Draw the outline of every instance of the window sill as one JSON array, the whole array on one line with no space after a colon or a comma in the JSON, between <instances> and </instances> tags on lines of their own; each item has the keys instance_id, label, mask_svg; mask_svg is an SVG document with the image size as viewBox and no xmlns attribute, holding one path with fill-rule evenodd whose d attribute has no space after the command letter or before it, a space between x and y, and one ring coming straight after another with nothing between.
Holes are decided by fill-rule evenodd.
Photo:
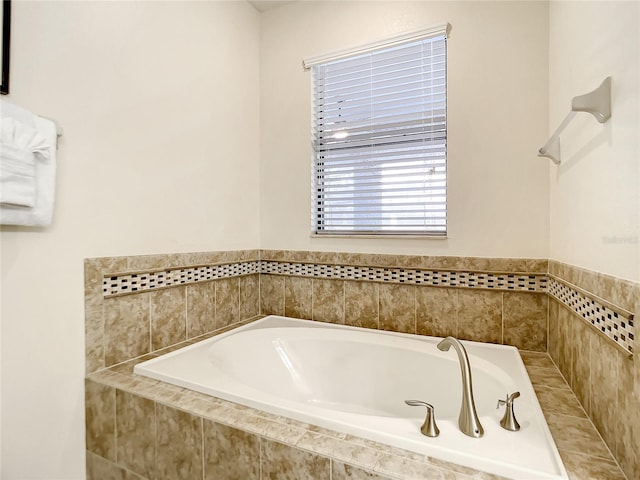
<instances>
[{"instance_id":1,"label":"window sill","mask_svg":"<svg viewBox=\"0 0 640 480\"><path fill-rule=\"evenodd\" d=\"M393 239L416 240L444 240L449 239L447 235L426 235L415 234L417 235L409 234L310 234L310 238L314 239L323 238L342 238L365 239Z\"/></svg>"}]
</instances>

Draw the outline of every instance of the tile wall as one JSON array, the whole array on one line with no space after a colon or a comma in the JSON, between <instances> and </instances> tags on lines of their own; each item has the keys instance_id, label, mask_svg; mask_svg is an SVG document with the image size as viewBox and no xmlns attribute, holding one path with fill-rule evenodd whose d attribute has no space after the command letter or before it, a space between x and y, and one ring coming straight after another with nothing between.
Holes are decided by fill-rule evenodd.
<instances>
[{"instance_id":1,"label":"tile wall","mask_svg":"<svg viewBox=\"0 0 640 480\"><path fill-rule=\"evenodd\" d=\"M259 259L259 251L255 250L221 252L93 258L85 260L85 326L86 372L90 373L199 336L255 316L259 314L259 274L248 272L225 272L221 275L204 279L183 278L175 280L170 287L155 285L149 288L132 291L131 280L119 284L126 286L116 295L108 293L106 285L112 277L130 279L146 272L172 272L191 267L197 270L199 266L208 265L251 264Z\"/></svg>"},{"instance_id":2,"label":"tile wall","mask_svg":"<svg viewBox=\"0 0 640 480\"><path fill-rule=\"evenodd\" d=\"M637 449L628 447L639 443L638 364L629 358L633 337L632 328L620 338L618 326L628 326L631 312L640 311L638 285L607 278L547 260L404 256L262 250L86 259L85 268L86 360L88 374L118 369L132 359L152 355L262 315L275 314L385 330L441 336L452 335L460 338L513 345L523 350L549 352L630 478L640 478ZM147 478L171 478L146 471L130 462L151 463L144 453L128 460L126 448L119 455L101 441L131 431L133 440L140 426L135 423L101 424L100 415L87 411L88 472L105 467L103 460L114 461L127 472ZM156 422L148 440L161 452L174 427L191 422L183 414L151 401ZM88 379L86 395L112 403L120 413L135 410L124 395L119 401L114 390L103 390L99 383ZM185 430L205 439L217 427L200 418ZM206 470L209 460L203 459L204 471L175 473L175 478L210 477ZM260 457L267 460L279 450L268 443L260 444ZM331 461L324 467L349 472L349 465ZM608 323L610 333L596 330L615 312L616 318ZM557 296L547 293L551 285L562 285ZM343 478L376 478L368 476L348 475ZM584 313L585 303L591 313L590 321ZM218 432L214 436L220 441L225 437ZM161 424L170 430L160 432ZM173 468L181 468L177 459Z\"/></svg>"},{"instance_id":3,"label":"tile wall","mask_svg":"<svg viewBox=\"0 0 640 480\"><path fill-rule=\"evenodd\" d=\"M640 479L640 362L637 355L632 356L604 335L582 316L578 315L551 296L549 312L549 354L569 384L629 479ZM619 279L557 262L552 260L549 265L549 277L564 282L629 312L640 312L640 284Z\"/></svg>"},{"instance_id":4,"label":"tile wall","mask_svg":"<svg viewBox=\"0 0 640 480\"><path fill-rule=\"evenodd\" d=\"M545 292L547 260L486 259L457 257L426 257L309 252L267 251L261 252L261 314L274 314L405 333L440 336L450 335L463 339L513 345L525 350L546 351L548 298Z\"/></svg>"}]
</instances>

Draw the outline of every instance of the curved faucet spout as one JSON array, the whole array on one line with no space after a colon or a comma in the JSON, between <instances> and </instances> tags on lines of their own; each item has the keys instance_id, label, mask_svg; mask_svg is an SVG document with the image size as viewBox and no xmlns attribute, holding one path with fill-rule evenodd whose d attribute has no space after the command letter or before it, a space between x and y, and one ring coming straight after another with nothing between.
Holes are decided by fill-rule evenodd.
<instances>
[{"instance_id":1,"label":"curved faucet spout","mask_svg":"<svg viewBox=\"0 0 640 480\"><path fill-rule=\"evenodd\" d=\"M465 434L472 437L478 438L483 436L484 430L478 418L475 406L472 384L471 369L469 359L466 350L460 341L453 337L447 337L437 345L438 349L442 351L448 351L450 347L453 347L457 354L460 365L462 377L462 399L458 422L460 430Z\"/></svg>"}]
</instances>

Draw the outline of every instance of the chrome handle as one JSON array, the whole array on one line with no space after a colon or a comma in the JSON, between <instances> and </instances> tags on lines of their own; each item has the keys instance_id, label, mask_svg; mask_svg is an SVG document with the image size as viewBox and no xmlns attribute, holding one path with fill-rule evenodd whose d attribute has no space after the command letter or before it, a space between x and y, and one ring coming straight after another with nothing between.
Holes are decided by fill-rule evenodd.
<instances>
[{"instance_id":1,"label":"chrome handle","mask_svg":"<svg viewBox=\"0 0 640 480\"><path fill-rule=\"evenodd\" d=\"M410 406L422 406L426 407L427 411L424 423L423 424L420 429L423 435L430 437L437 437L440 433L439 429L436 424L434 407L430 404L426 402L418 400L405 400L405 403Z\"/></svg>"},{"instance_id":2,"label":"chrome handle","mask_svg":"<svg viewBox=\"0 0 640 480\"><path fill-rule=\"evenodd\" d=\"M500 422L501 427L507 430L512 431L517 431L521 428L515 416L513 405L514 405L514 400L520 396L520 392L518 391L510 395L507 394L506 400L498 400L497 407L498 408L502 405L506 406L504 415Z\"/></svg>"}]
</instances>

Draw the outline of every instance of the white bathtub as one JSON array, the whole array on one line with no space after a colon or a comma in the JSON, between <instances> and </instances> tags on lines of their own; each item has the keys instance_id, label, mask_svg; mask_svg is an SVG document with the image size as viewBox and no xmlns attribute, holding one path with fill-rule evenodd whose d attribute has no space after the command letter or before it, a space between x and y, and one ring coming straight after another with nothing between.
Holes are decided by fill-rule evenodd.
<instances>
[{"instance_id":1,"label":"white bathtub","mask_svg":"<svg viewBox=\"0 0 640 480\"><path fill-rule=\"evenodd\" d=\"M510 347L464 341L472 365L473 386L477 411L485 430L483 438L470 438L458 430L457 421L461 398L461 373L455 349L444 352L437 349L438 338L393 333L272 316L135 366L136 373L297 420L376 441L514 479L568 479L517 349ZM496 409L497 401L518 390L521 395L514 403L516 416L522 427L518 432L506 431L498 425L505 408ZM419 399L433 404L440 434L437 438L429 438L419 433L426 409L404 405L404 399Z\"/></svg>"}]
</instances>

